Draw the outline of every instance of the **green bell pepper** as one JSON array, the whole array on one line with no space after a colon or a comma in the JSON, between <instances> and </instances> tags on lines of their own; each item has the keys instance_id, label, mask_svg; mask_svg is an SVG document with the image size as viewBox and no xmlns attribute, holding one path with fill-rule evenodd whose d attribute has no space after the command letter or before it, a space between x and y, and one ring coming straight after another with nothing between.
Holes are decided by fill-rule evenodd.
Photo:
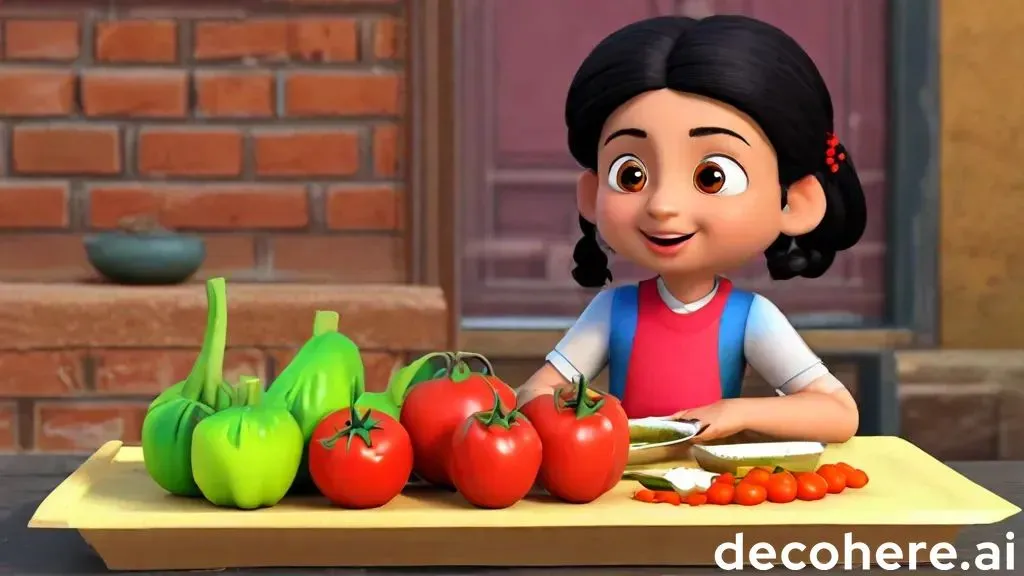
<instances>
[{"instance_id":1,"label":"green bell pepper","mask_svg":"<svg viewBox=\"0 0 1024 576\"><path fill-rule=\"evenodd\" d=\"M197 425L215 412L218 405L223 405L223 366L226 342L227 320L226 287L224 278L213 278L206 282L207 308L207 324L200 353L188 377L163 393L150 406L142 424L141 437L145 468L153 480L166 491L179 496L197 496L201 493L193 478L191 460L192 435Z\"/></svg>"},{"instance_id":2,"label":"green bell pepper","mask_svg":"<svg viewBox=\"0 0 1024 576\"><path fill-rule=\"evenodd\" d=\"M302 430L306 446L317 424L327 415L350 406L352 398L361 396L365 390L364 378L365 372L359 350L354 342L338 331L339 316L337 312L327 311L317 311L314 321L313 336L303 346L292 361L278 376L266 392L265 403L287 408ZM295 485L298 490L308 490L313 488L306 464L309 447L304 450L303 459Z\"/></svg>"},{"instance_id":3,"label":"green bell pepper","mask_svg":"<svg viewBox=\"0 0 1024 576\"><path fill-rule=\"evenodd\" d=\"M191 453L194 479L204 497L214 505L244 509L253 509L275 505L286 495L296 476L302 457L304 443L301 429L290 413L284 407L262 404L263 390L260 380L254 377L244 377L239 385L236 405L206 418L196 426L192 440Z\"/></svg>"}]
</instances>

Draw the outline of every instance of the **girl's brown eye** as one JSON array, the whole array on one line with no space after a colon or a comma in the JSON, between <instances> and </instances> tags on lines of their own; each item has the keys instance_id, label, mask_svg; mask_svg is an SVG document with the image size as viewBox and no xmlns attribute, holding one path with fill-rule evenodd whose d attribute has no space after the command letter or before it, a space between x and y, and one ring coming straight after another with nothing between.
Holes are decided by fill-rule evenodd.
<instances>
[{"instance_id":1,"label":"girl's brown eye","mask_svg":"<svg viewBox=\"0 0 1024 576\"><path fill-rule=\"evenodd\" d=\"M706 194L717 194L725 185L726 181L726 177L722 168L714 162L706 160L700 163L697 167L694 173L694 185L700 191Z\"/></svg>"},{"instance_id":2,"label":"girl's brown eye","mask_svg":"<svg viewBox=\"0 0 1024 576\"><path fill-rule=\"evenodd\" d=\"M699 163L693 172L693 181L695 188L703 194L719 196L730 196L741 194L747 190L749 183L748 177L744 169L732 158L722 155L714 155L706 158Z\"/></svg>"},{"instance_id":3,"label":"girl's brown eye","mask_svg":"<svg viewBox=\"0 0 1024 576\"><path fill-rule=\"evenodd\" d=\"M645 167L640 160L632 156L623 156L614 162L609 173L608 183L611 188L620 192L627 193L634 193L642 191L645 187L647 182L647 176Z\"/></svg>"}]
</instances>

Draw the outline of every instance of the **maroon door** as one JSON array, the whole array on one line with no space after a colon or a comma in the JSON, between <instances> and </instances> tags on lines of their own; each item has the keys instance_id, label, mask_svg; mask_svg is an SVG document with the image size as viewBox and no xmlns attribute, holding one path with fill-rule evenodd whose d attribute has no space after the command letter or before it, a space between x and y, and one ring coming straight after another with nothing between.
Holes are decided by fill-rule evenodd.
<instances>
[{"instance_id":1,"label":"maroon door","mask_svg":"<svg viewBox=\"0 0 1024 576\"><path fill-rule=\"evenodd\" d=\"M591 48L607 34L625 24L649 16L674 13L697 17L718 13L743 13L775 24L794 36L816 61L833 95L837 132L855 158L868 198L870 220L866 236L856 248L839 256L824 278L771 282L760 259L730 277L740 285L766 295L792 316L872 321L881 317L884 305L886 96L886 0L461 0L459 52L460 172L462 239L462 317L575 317L593 294L577 288L570 277L572 249L577 237L574 185L578 169L567 150L563 115L564 97L574 71ZM650 276L624 262L614 262L615 281L633 281Z\"/></svg>"}]
</instances>

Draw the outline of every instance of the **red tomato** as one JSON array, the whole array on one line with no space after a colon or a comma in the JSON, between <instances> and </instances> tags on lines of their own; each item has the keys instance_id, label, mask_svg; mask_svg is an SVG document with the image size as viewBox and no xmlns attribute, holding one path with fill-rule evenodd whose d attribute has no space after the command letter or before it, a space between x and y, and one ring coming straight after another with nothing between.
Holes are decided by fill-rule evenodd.
<instances>
[{"instance_id":1,"label":"red tomato","mask_svg":"<svg viewBox=\"0 0 1024 576\"><path fill-rule=\"evenodd\" d=\"M450 476L456 488L468 502L478 507L495 509L509 507L524 498L535 483L541 464L543 452L540 438L531 423L514 410L507 415L502 412L499 397L494 393L494 408L489 413L479 413L469 417L453 436L449 465Z\"/></svg>"},{"instance_id":2,"label":"red tomato","mask_svg":"<svg viewBox=\"0 0 1024 576\"><path fill-rule=\"evenodd\" d=\"M815 501L824 498L828 490L828 482L821 476L811 471L806 473L802 473L796 476L798 485L797 492L797 498L804 501Z\"/></svg>"},{"instance_id":3,"label":"red tomato","mask_svg":"<svg viewBox=\"0 0 1024 576\"><path fill-rule=\"evenodd\" d=\"M413 466L413 448L408 433L394 418L375 410L368 411L361 417L355 409L349 408L329 414L314 428L309 447L309 468L312 479L319 491L333 503L346 508L362 509L383 506L400 493L409 479Z\"/></svg>"},{"instance_id":4,"label":"red tomato","mask_svg":"<svg viewBox=\"0 0 1024 576\"><path fill-rule=\"evenodd\" d=\"M534 398L521 409L537 430L543 444L544 454L539 477L541 485L553 496L571 503L585 503L593 501L611 489L620 481L628 460L629 444L628 419L620 403L613 397L590 390L585 380L581 379L574 385L557 390L553 397L546 395Z\"/></svg>"},{"instance_id":5,"label":"red tomato","mask_svg":"<svg viewBox=\"0 0 1024 576\"><path fill-rule=\"evenodd\" d=\"M400 420L410 436L415 457L415 472L421 479L439 486L453 487L448 471L448 462L452 444L452 437L458 427L474 414L490 410L495 392L501 398L503 410L512 410L516 404L515 392L506 384L495 376L490 363L481 355L461 353L448 355L448 366L443 376L414 385L408 392L402 406ZM488 373L473 373L467 361L475 359L483 363Z\"/></svg>"}]
</instances>

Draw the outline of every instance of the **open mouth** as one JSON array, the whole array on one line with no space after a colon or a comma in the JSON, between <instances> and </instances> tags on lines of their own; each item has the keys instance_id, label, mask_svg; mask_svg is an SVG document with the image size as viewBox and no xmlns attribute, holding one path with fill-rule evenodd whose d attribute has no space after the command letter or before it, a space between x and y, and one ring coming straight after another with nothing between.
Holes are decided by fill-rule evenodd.
<instances>
[{"instance_id":1,"label":"open mouth","mask_svg":"<svg viewBox=\"0 0 1024 576\"><path fill-rule=\"evenodd\" d=\"M664 247L669 247L679 245L693 237L696 233L684 234L662 234L652 235L645 232L642 232L646 239L653 244Z\"/></svg>"}]
</instances>

